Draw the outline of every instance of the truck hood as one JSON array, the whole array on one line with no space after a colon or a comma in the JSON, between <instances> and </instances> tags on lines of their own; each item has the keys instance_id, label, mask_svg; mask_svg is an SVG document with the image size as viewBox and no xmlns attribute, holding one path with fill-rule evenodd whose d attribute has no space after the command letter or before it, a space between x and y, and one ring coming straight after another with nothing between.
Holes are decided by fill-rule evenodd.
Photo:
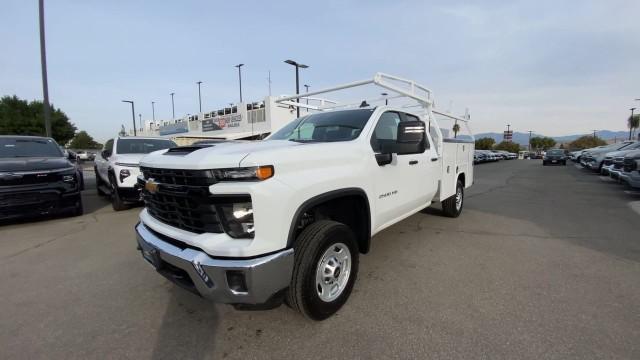
<instances>
[{"instance_id":1,"label":"truck hood","mask_svg":"<svg viewBox=\"0 0 640 360\"><path fill-rule=\"evenodd\" d=\"M622 150L610 152L606 153L606 156L610 156L614 158L617 157L623 157L627 154L638 150L634 149L632 150Z\"/></svg>"},{"instance_id":2,"label":"truck hood","mask_svg":"<svg viewBox=\"0 0 640 360\"><path fill-rule=\"evenodd\" d=\"M117 154L113 157L112 161L121 163L132 164L139 164L142 158L143 158L149 154Z\"/></svg>"},{"instance_id":3,"label":"truck hood","mask_svg":"<svg viewBox=\"0 0 640 360\"><path fill-rule=\"evenodd\" d=\"M638 159L640 159L640 150L636 149L636 150L629 151L625 154L625 158Z\"/></svg>"},{"instance_id":4,"label":"truck hood","mask_svg":"<svg viewBox=\"0 0 640 360\"><path fill-rule=\"evenodd\" d=\"M196 148L184 147L185 151L181 152L178 148L158 151L145 156L140 162L140 166L159 168L186 169L207 169L239 167L242 160L250 154L254 153L267 154L280 150L296 147L305 145L296 142L281 140L271 140L267 141L260 141L241 143L222 143L207 147L201 148Z\"/></svg>"},{"instance_id":5,"label":"truck hood","mask_svg":"<svg viewBox=\"0 0 640 360\"><path fill-rule=\"evenodd\" d=\"M0 172L15 172L38 171L46 171L55 170L73 167L74 165L64 158L52 158L34 157L32 158L0 158Z\"/></svg>"}]
</instances>

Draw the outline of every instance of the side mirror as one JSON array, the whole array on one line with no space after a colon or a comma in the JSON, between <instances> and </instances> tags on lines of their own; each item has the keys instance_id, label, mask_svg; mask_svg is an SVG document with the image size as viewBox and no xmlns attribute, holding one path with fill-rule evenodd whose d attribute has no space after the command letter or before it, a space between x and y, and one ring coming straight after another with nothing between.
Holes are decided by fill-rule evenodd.
<instances>
[{"instance_id":1,"label":"side mirror","mask_svg":"<svg viewBox=\"0 0 640 360\"><path fill-rule=\"evenodd\" d=\"M108 150L104 150L101 152L101 156L105 159L109 158L111 155L109 151Z\"/></svg>"},{"instance_id":2,"label":"side mirror","mask_svg":"<svg viewBox=\"0 0 640 360\"><path fill-rule=\"evenodd\" d=\"M407 121L398 123L397 136L397 140L395 145L397 154L408 154L423 153L426 148L426 124L422 121Z\"/></svg>"}]
</instances>

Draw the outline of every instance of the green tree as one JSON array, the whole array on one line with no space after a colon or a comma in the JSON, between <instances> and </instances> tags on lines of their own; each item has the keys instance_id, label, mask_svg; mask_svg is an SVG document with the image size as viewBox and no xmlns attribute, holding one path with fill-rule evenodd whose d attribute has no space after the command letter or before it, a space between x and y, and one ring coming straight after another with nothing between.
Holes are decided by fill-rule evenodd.
<instances>
[{"instance_id":1,"label":"green tree","mask_svg":"<svg viewBox=\"0 0 640 360\"><path fill-rule=\"evenodd\" d=\"M494 139L489 137L486 137L475 140L475 149L482 150L488 150L492 149L495 143Z\"/></svg>"},{"instance_id":2,"label":"green tree","mask_svg":"<svg viewBox=\"0 0 640 360\"><path fill-rule=\"evenodd\" d=\"M627 125L629 128L629 139L630 141L633 137L636 129L640 127L640 114L637 114L632 117L631 115L627 120Z\"/></svg>"},{"instance_id":3,"label":"green tree","mask_svg":"<svg viewBox=\"0 0 640 360\"><path fill-rule=\"evenodd\" d=\"M545 151L554 146L555 146L556 142L553 138L547 137L533 137L530 141L531 146L532 150L536 150L537 151L542 150L546 150Z\"/></svg>"},{"instance_id":4,"label":"green tree","mask_svg":"<svg viewBox=\"0 0 640 360\"><path fill-rule=\"evenodd\" d=\"M98 143L85 131L79 131L72 140L69 147L73 149L98 149L102 147L102 144Z\"/></svg>"},{"instance_id":5,"label":"green tree","mask_svg":"<svg viewBox=\"0 0 640 360\"><path fill-rule=\"evenodd\" d=\"M520 145L516 143L508 141L503 141L494 147L497 150L502 150L517 154L520 150Z\"/></svg>"},{"instance_id":6,"label":"green tree","mask_svg":"<svg viewBox=\"0 0 640 360\"><path fill-rule=\"evenodd\" d=\"M29 102L21 99L15 96L5 96L0 99L0 134L45 136L46 131L44 123L43 104L41 101L33 101ZM76 130L75 124L71 123L65 113L51 105L51 120L52 136L59 144L63 145L73 138Z\"/></svg>"},{"instance_id":7,"label":"green tree","mask_svg":"<svg viewBox=\"0 0 640 360\"><path fill-rule=\"evenodd\" d=\"M569 149L579 150L586 149L606 145L605 141L598 137L595 137L591 135L585 135L569 143Z\"/></svg>"}]
</instances>

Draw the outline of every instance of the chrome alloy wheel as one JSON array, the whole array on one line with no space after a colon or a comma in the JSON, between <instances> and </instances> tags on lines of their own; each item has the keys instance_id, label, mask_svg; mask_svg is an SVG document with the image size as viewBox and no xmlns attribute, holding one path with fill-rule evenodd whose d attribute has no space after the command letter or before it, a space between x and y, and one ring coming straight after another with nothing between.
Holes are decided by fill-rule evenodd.
<instances>
[{"instance_id":1,"label":"chrome alloy wheel","mask_svg":"<svg viewBox=\"0 0 640 360\"><path fill-rule=\"evenodd\" d=\"M316 290L320 299L325 302L330 302L338 298L345 288L349 280L351 269L351 254L349 248L344 243L336 243L326 250L318 263L316 271Z\"/></svg>"},{"instance_id":2,"label":"chrome alloy wheel","mask_svg":"<svg viewBox=\"0 0 640 360\"><path fill-rule=\"evenodd\" d=\"M460 188L458 188L456 192L455 202L456 210L459 211L461 210L463 201L463 196L462 189Z\"/></svg>"}]
</instances>

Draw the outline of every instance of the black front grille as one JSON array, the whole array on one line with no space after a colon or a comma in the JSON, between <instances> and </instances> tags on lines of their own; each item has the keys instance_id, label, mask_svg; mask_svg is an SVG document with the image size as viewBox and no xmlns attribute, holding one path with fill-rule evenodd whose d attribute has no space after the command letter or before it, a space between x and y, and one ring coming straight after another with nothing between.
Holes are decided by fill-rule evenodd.
<instances>
[{"instance_id":1,"label":"black front grille","mask_svg":"<svg viewBox=\"0 0 640 360\"><path fill-rule=\"evenodd\" d=\"M217 182L215 176L211 170L191 170L169 169L159 169L155 168L141 167L141 171L146 179L153 179L159 183L171 185L203 186L209 186L214 184Z\"/></svg>"},{"instance_id":2,"label":"black front grille","mask_svg":"<svg viewBox=\"0 0 640 360\"><path fill-rule=\"evenodd\" d=\"M603 165L607 165L607 166L612 164L613 163L613 159L611 158L605 158L603 164Z\"/></svg>"},{"instance_id":3,"label":"black front grille","mask_svg":"<svg viewBox=\"0 0 640 360\"><path fill-rule=\"evenodd\" d=\"M223 228L215 207L215 200L210 193L208 187L217 181L210 170L187 170L140 168L147 181L153 180L158 185L153 193L144 188L142 194L149 214L160 221L177 228L196 233L223 233Z\"/></svg>"},{"instance_id":4,"label":"black front grille","mask_svg":"<svg viewBox=\"0 0 640 360\"><path fill-rule=\"evenodd\" d=\"M623 164L624 172L629 172L633 171L637 169L637 163L635 159L629 158L625 158Z\"/></svg>"},{"instance_id":5,"label":"black front grille","mask_svg":"<svg viewBox=\"0 0 640 360\"><path fill-rule=\"evenodd\" d=\"M617 169L622 169L623 167L623 158L621 157L619 158L615 158L614 161L614 168Z\"/></svg>"}]
</instances>

